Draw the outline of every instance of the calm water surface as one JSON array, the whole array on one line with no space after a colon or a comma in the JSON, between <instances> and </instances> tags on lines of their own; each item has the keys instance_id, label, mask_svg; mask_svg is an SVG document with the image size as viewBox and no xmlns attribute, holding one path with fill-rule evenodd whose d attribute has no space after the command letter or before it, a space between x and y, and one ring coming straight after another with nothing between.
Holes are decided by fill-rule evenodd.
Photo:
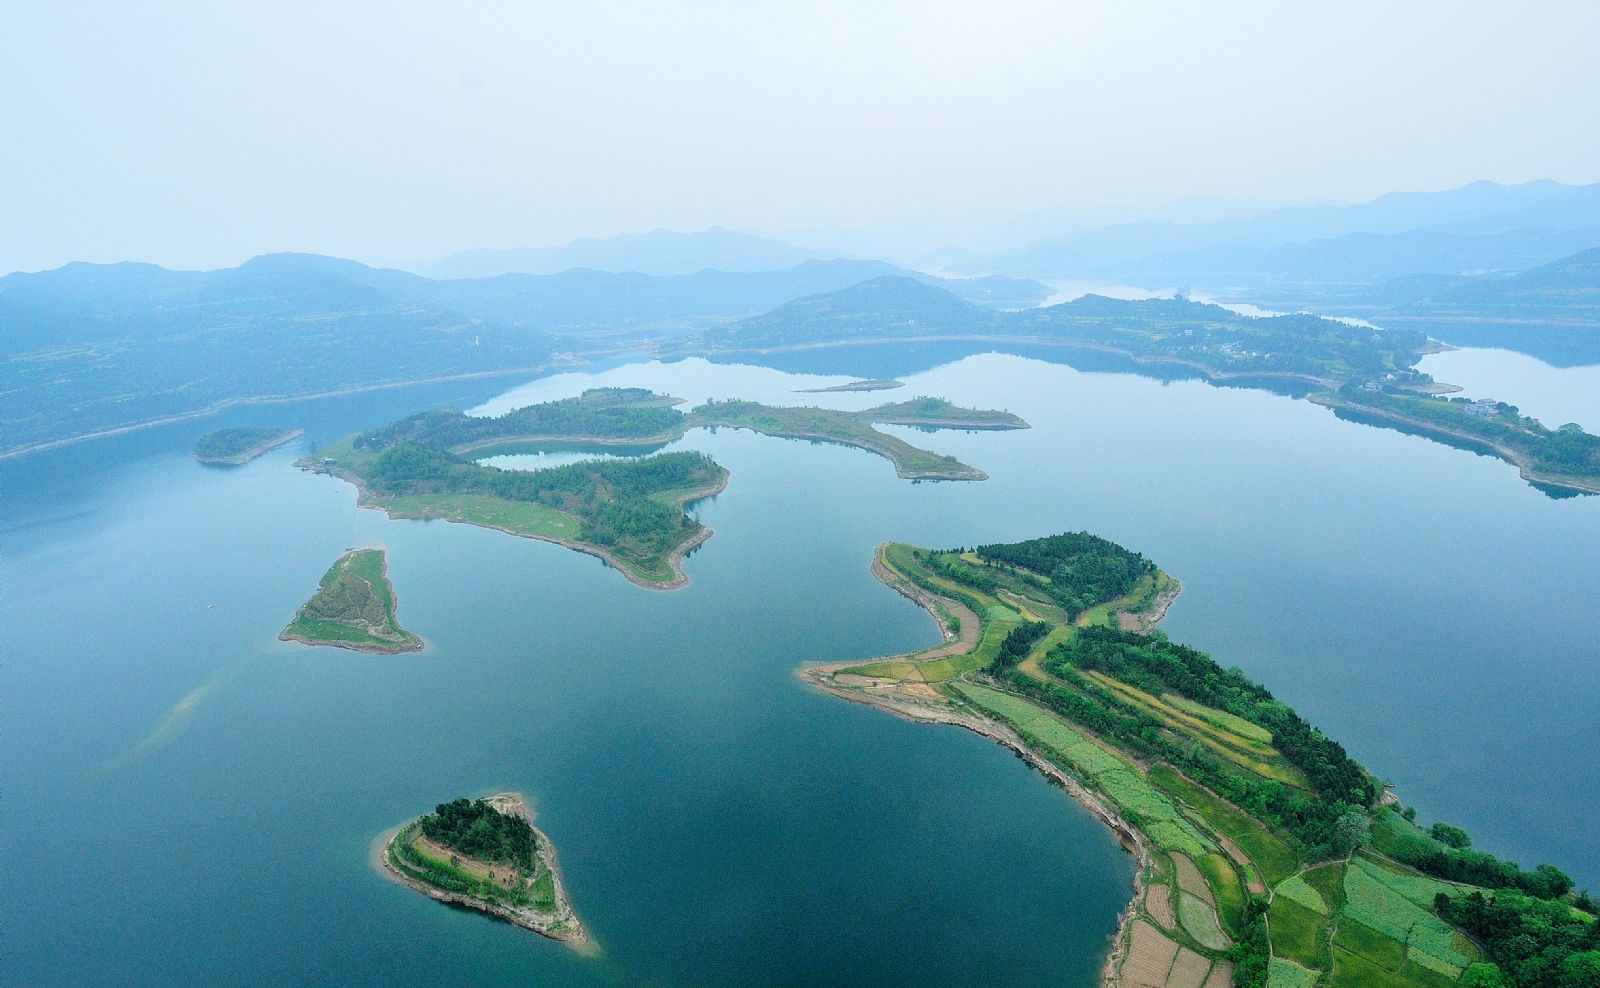
<instances>
[{"instance_id":1,"label":"calm water surface","mask_svg":"<svg viewBox=\"0 0 1600 988\"><path fill-rule=\"evenodd\" d=\"M1554 429L1567 422L1576 422L1592 433L1600 433L1600 365L1557 367L1531 356L1509 350L1486 348L1464 348L1425 356L1418 366L1439 381L1461 385L1461 395L1470 398L1491 398L1517 405L1523 413L1539 419L1548 427Z\"/></svg>"},{"instance_id":2,"label":"calm water surface","mask_svg":"<svg viewBox=\"0 0 1600 988\"><path fill-rule=\"evenodd\" d=\"M686 562L691 585L667 595L637 589L590 557L495 532L358 511L349 485L293 470L291 447L232 471L198 467L185 450L215 419L1 464L0 619L9 639L0 671L7 755L1 763L0 981L13 984L1091 984L1129 887L1133 865L1101 826L1006 751L968 732L906 723L805 689L791 674L797 662L878 654L933 642L932 622L866 572L873 545L888 538L948 546L1086 528L1144 551L1187 584L1166 629L1264 681L1435 817L1468 825L1480 845L1526 862L1551 859L1596 885L1600 855L1571 824L1600 814L1591 768L1600 703L1600 647L1587 629L1600 550L1600 498L1549 500L1500 462L1349 422L1285 396L1073 369L1014 356L974 355L905 377L909 388L881 394L795 395L793 390L841 380L693 360L561 375L516 388L440 386L240 413L236 420L307 426L314 443L439 403L491 412L604 384L648 386L693 400L734 396L855 409L925 393L1022 414L1035 428L1020 433L899 433L989 471L986 484L909 484L869 453L727 431L695 431L671 447L705 450L733 471L730 489L697 509L717 534ZM366 862L372 836L448 797L501 789L524 791L559 850L576 905L604 949L598 960L388 884ZM352 545L386 545L404 624L430 642L423 653L387 658L276 642L274 636L337 554Z\"/></svg>"}]
</instances>

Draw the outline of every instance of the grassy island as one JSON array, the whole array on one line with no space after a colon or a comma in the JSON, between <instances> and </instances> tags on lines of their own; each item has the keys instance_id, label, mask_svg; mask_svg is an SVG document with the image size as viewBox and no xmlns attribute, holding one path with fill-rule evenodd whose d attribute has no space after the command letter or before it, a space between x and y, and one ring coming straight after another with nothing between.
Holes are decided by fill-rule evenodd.
<instances>
[{"instance_id":1,"label":"grassy island","mask_svg":"<svg viewBox=\"0 0 1600 988\"><path fill-rule=\"evenodd\" d=\"M516 535L552 542L602 558L635 584L654 589L671 589L688 582L679 565L684 555L711 535L711 530L684 513L686 503L719 492L726 485L727 471L702 454L689 452L659 454L638 459L582 462L544 470L508 470L483 465L441 447L407 438L385 441L361 434L300 462L307 469L334 474L357 484L362 505L379 508L396 518L440 519L492 528Z\"/></svg>"},{"instance_id":2,"label":"grassy island","mask_svg":"<svg viewBox=\"0 0 1600 988\"><path fill-rule=\"evenodd\" d=\"M375 653L394 653L420 650L424 645L423 640L400 627L396 619L397 598L387 576L385 551L379 549L351 550L339 558L323 577L315 595L298 610L293 620L279 635L280 639L298 641L311 645L328 645Z\"/></svg>"},{"instance_id":3,"label":"grassy island","mask_svg":"<svg viewBox=\"0 0 1600 988\"><path fill-rule=\"evenodd\" d=\"M833 443L864 449L887 458L893 464L899 477L914 480L980 481L988 475L949 456L927 451L874 428L875 424L909 425L930 429L1009 430L1029 428L1021 418L1005 412L961 408L939 398L920 397L915 400L856 412L809 407L769 406L749 401L714 401L693 409L684 425L749 429L768 435Z\"/></svg>"},{"instance_id":4,"label":"grassy island","mask_svg":"<svg viewBox=\"0 0 1600 988\"><path fill-rule=\"evenodd\" d=\"M1143 556L1085 532L1015 543L939 551L892 543L879 547L872 569L879 578L929 611L944 632L944 643L918 653L804 668L801 676L836 696L881 707L914 720L963 726L1013 748L1107 823L1139 859L1136 885L1102 977L1104 985L1146 988L1372 988L1401 984L1427 988L1581 988L1600 967L1600 927L1588 895L1573 896L1571 879L1547 864L1531 871L1472 848L1464 831L1441 823L1426 831L1346 752L1258 684L1153 629L1181 587Z\"/></svg>"},{"instance_id":5,"label":"grassy island","mask_svg":"<svg viewBox=\"0 0 1600 988\"><path fill-rule=\"evenodd\" d=\"M210 432L198 439L190 454L200 463L214 465L238 465L246 463L272 449L287 443L303 435L303 430L286 430L262 428L229 428Z\"/></svg>"},{"instance_id":6,"label":"grassy island","mask_svg":"<svg viewBox=\"0 0 1600 988\"><path fill-rule=\"evenodd\" d=\"M503 793L483 799L460 798L437 806L434 812L402 826L384 843L380 860L386 872L401 883L438 900L480 910L536 933L580 947L588 943L588 935L571 906L557 866L553 844L533 823L523 799L516 793Z\"/></svg>"},{"instance_id":7,"label":"grassy island","mask_svg":"<svg viewBox=\"0 0 1600 988\"><path fill-rule=\"evenodd\" d=\"M603 388L590 390L577 397L522 407L496 417L478 417L447 410L429 411L356 438L357 445L370 449L408 442L440 448L461 456L534 448L555 443L587 443L646 448L667 444L695 428L721 427L744 428L779 437L835 443L865 449L891 460L901 478L921 480L983 480L986 474L953 458L926 451L873 428L874 424L908 425L933 429L1006 430L1029 428L1027 423L1011 413L962 408L940 398L924 397L856 412L807 407L773 406L741 400L711 401L684 413L677 408L682 400L640 389Z\"/></svg>"},{"instance_id":8,"label":"grassy island","mask_svg":"<svg viewBox=\"0 0 1600 988\"><path fill-rule=\"evenodd\" d=\"M827 387L801 389L796 393L829 393L852 392L869 392L883 390L890 390L905 387L904 382L894 379L863 379Z\"/></svg>"},{"instance_id":9,"label":"grassy island","mask_svg":"<svg viewBox=\"0 0 1600 988\"><path fill-rule=\"evenodd\" d=\"M445 519L553 542L603 558L638 586L669 590L686 584L680 560L713 533L684 512L688 504L725 488L728 472L702 453L674 452L535 470L508 470L476 462L486 455L572 443L598 444L646 450L680 438L690 429L720 426L863 448L890 459L900 477L917 480L983 480L986 474L951 457L927 451L874 428L873 423L910 425L931 429L1002 430L1028 428L1027 423L1006 412L964 409L938 398L922 398L859 412L769 406L743 401L712 402L685 413L676 407L682 400L639 389L592 389L577 397L522 407L496 417L469 416L449 409L423 413L344 440L298 462L302 468L342 477L358 486L361 504L382 509L394 518Z\"/></svg>"}]
</instances>

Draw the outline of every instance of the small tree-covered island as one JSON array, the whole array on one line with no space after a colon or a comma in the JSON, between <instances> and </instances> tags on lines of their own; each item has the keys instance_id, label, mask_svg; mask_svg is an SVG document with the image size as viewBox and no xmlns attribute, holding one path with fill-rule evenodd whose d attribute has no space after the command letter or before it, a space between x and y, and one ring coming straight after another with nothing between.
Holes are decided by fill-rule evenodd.
<instances>
[{"instance_id":1,"label":"small tree-covered island","mask_svg":"<svg viewBox=\"0 0 1600 988\"><path fill-rule=\"evenodd\" d=\"M477 462L485 456L579 443L642 451L663 446L695 428L727 427L867 449L888 459L902 478L917 480L984 480L984 472L876 429L874 423L918 426L931 429L1006 430L1028 428L1020 418L1005 412L964 409L938 398L923 397L859 412L769 406L745 401L710 402L686 413L677 409L680 400L641 389L589 389L578 397L526 406L495 417L470 416L450 409L427 412L346 439L299 462L301 467L338 476L358 486L361 504L382 509L395 518L446 519L552 542L600 557L635 584L652 589L674 589L688 582L680 564L686 554L710 537L712 531L685 512L689 503L721 492L729 473L705 454L683 451L579 463L537 470L506 469Z\"/></svg>"},{"instance_id":2,"label":"small tree-covered island","mask_svg":"<svg viewBox=\"0 0 1600 988\"><path fill-rule=\"evenodd\" d=\"M190 453L197 462L210 465L241 465L303 435L303 430L287 430L264 428L241 427L216 430L203 435L196 443Z\"/></svg>"},{"instance_id":3,"label":"small tree-covered island","mask_svg":"<svg viewBox=\"0 0 1600 988\"><path fill-rule=\"evenodd\" d=\"M572 907L557 865L554 848L547 836L534 825L523 798L514 792L476 799L459 798L436 806L435 811L400 827L383 845L380 862L387 873L404 885L440 901L474 908L526 929L580 948L589 945L588 935Z\"/></svg>"},{"instance_id":4,"label":"small tree-covered island","mask_svg":"<svg viewBox=\"0 0 1600 988\"><path fill-rule=\"evenodd\" d=\"M1600 983L1600 929L1593 900L1550 864L1529 871L1473 847L1465 831L1441 822L1428 830L1339 745L1251 680L1154 629L1180 585L1139 554L1084 532L1015 543L936 551L895 543L878 547L873 573L935 616L945 643L910 655L805 667L801 677L830 693L917 720L963 726L1011 747L1110 826L1138 859L1134 893L1103 971L1103 985L1130 988L1376 988L1393 984L1426 988L1589 988Z\"/></svg>"},{"instance_id":5,"label":"small tree-covered island","mask_svg":"<svg viewBox=\"0 0 1600 988\"><path fill-rule=\"evenodd\" d=\"M351 550L339 558L322 578L317 592L298 610L290 624L279 635L279 639L297 641L311 645L327 645L374 653L395 653L419 650L425 646L422 639L402 628L396 618L397 598L387 574L386 553L381 549Z\"/></svg>"}]
</instances>

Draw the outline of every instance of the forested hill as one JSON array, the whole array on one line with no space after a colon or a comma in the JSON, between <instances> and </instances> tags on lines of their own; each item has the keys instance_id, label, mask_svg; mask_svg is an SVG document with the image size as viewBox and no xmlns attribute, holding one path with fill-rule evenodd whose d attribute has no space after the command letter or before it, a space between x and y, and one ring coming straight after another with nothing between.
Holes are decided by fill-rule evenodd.
<instances>
[{"instance_id":1,"label":"forested hill","mask_svg":"<svg viewBox=\"0 0 1600 988\"><path fill-rule=\"evenodd\" d=\"M227 400L304 394L470 373L514 371L547 364L554 354L608 347L645 336L680 336L890 273L939 285L991 307L1025 307L1046 298L1050 290L1035 281L997 277L947 281L875 261L811 261L783 270L662 276L578 270L543 276L510 274L492 278L439 281L332 257L282 253L257 257L235 268L203 272L170 270L149 264L73 264L48 272L12 274L0 282L0 452L195 412Z\"/></svg>"},{"instance_id":2,"label":"forested hill","mask_svg":"<svg viewBox=\"0 0 1600 988\"><path fill-rule=\"evenodd\" d=\"M1304 314L1263 317L1244 316L1219 306L1177 298L1126 300L1090 295L1052 306L1005 312L981 310L935 287L897 278L880 278L827 294L796 300L759 317L743 320L707 335L713 346L730 350L784 347L875 339L911 339L943 336L1021 338L1095 345L1150 359L1173 359L1223 373L1277 373L1337 382L1409 369L1428 342L1426 335L1414 330L1379 330Z\"/></svg>"},{"instance_id":3,"label":"forested hill","mask_svg":"<svg viewBox=\"0 0 1600 988\"><path fill-rule=\"evenodd\" d=\"M636 388L591 388L578 396L521 407L494 417L470 416L455 410L435 410L415 415L355 437L356 449L383 449L402 440L441 448L461 450L491 442L525 439L576 438L647 442L660 441L681 433L685 415L676 409L677 399Z\"/></svg>"}]
</instances>

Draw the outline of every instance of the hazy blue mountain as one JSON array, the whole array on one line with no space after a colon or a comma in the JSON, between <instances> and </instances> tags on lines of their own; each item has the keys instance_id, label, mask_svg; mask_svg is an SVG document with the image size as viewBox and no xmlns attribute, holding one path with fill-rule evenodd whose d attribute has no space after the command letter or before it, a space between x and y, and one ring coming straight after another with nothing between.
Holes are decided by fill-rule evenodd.
<instances>
[{"instance_id":1,"label":"hazy blue mountain","mask_svg":"<svg viewBox=\"0 0 1600 988\"><path fill-rule=\"evenodd\" d=\"M735 272L705 269L688 275L661 276L580 268L549 275L507 274L489 278L431 280L396 272L346 270L345 277L386 286L399 297L441 306L470 317L593 339L647 332L682 331L764 312L792 299L831 291L877 277L901 276L940 286L973 303L1002 308L1021 308L1039 304L1051 294L1047 287L1035 281L994 276L966 279L943 279L872 260L810 260L776 271Z\"/></svg>"},{"instance_id":2,"label":"hazy blue mountain","mask_svg":"<svg viewBox=\"0 0 1600 988\"><path fill-rule=\"evenodd\" d=\"M326 259L281 256L255 259L237 268L205 272L176 272L149 265L71 265L54 271L0 277L0 431L0 450L115 428L160 417L192 413L227 400L258 396L314 393L380 383L535 366L546 362L555 348L552 337L536 330L471 319L439 307L401 298L373 284L346 278ZM371 282L386 277L367 268Z\"/></svg>"},{"instance_id":3,"label":"hazy blue mountain","mask_svg":"<svg viewBox=\"0 0 1600 988\"><path fill-rule=\"evenodd\" d=\"M277 254L256 257L235 268L201 272L174 271L148 264L72 264L53 271L0 277L0 445L2 450L201 410L218 402L255 396L311 393L387 382L530 367L544 363L558 350L575 350L627 336L689 333L774 308L796 298L834 290L889 274L946 287L989 306L1030 306L1048 297L1049 289L1036 282L994 277L951 281L906 271L880 261L814 260L775 272L704 271L682 277L576 270L545 276L514 274L482 279L437 280L317 254Z\"/></svg>"},{"instance_id":4,"label":"hazy blue mountain","mask_svg":"<svg viewBox=\"0 0 1600 988\"><path fill-rule=\"evenodd\" d=\"M834 256L765 237L714 227L693 233L660 229L640 234L626 234L605 238L581 238L557 247L509 249L475 249L462 251L436 263L418 268L419 273L436 278L478 278L510 273L551 274L576 268L661 275L686 275L709 269L725 271L760 271L790 267L809 259Z\"/></svg>"},{"instance_id":5,"label":"hazy blue mountain","mask_svg":"<svg viewBox=\"0 0 1600 988\"><path fill-rule=\"evenodd\" d=\"M1438 193L1395 192L1361 204L1281 207L1248 217L1187 224L1164 221L1127 223L1079 231L1020 250L995 254L962 268L1036 277L1082 277L1094 271L1160 254L1195 251L1222 246L1273 246L1358 233L1387 234L1427 231L1467 236L1496 234L1525 229L1584 230L1600 228L1600 183L1578 187L1545 180L1510 186L1485 181Z\"/></svg>"},{"instance_id":6,"label":"hazy blue mountain","mask_svg":"<svg viewBox=\"0 0 1600 988\"><path fill-rule=\"evenodd\" d=\"M1491 234L1463 234L1416 230L1395 234L1354 233L1297 243L1266 246L1220 246L1153 256L1092 269L1089 276L1156 287L1179 285L1226 289L1270 284L1274 287L1372 284L1411 275L1470 275L1522 271L1600 243L1600 228L1578 229L1529 228Z\"/></svg>"},{"instance_id":7,"label":"hazy blue mountain","mask_svg":"<svg viewBox=\"0 0 1600 988\"><path fill-rule=\"evenodd\" d=\"M1358 316L1384 325L1410 327L1457 345L1502 347L1527 353L1559 367L1600 363L1600 246L1521 272L1471 276L1426 274L1410 275L1370 285L1346 286L1334 290L1310 291L1301 286L1247 293L1244 297L1265 305L1301 306L1325 313Z\"/></svg>"}]
</instances>

